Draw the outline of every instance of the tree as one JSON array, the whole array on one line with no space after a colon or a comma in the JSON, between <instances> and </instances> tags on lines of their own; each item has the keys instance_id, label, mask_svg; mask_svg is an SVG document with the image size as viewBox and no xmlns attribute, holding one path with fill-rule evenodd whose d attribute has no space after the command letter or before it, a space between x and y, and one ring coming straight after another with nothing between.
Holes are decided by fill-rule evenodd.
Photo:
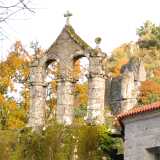
<instances>
[{"instance_id":1,"label":"tree","mask_svg":"<svg viewBox=\"0 0 160 160\"><path fill-rule=\"evenodd\" d=\"M144 82L143 82L140 88L140 92L139 101L140 104L148 104L152 103L156 101L159 101L160 99L160 84L156 82L153 80L148 80Z\"/></svg>"},{"instance_id":2,"label":"tree","mask_svg":"<svg viewBox=\"0 0 160 160\"><path fill-rule=\"evenodd\" d=\"M141 48L151 48L153 47L160 48L160 25L157 25L148 20L148 21L145 22L143 26L140 26L137 30L137 35L139 36L139 40L138 43Z\"/></svg>"},{"instance_id":3,"label":"tree","mask_svg":"<svg viewBox=\"0 0 160 160\"><path fill-rule=\"evenodd\" d=\"M119 76L120 72L120 70L122 66L123 65L127 63L132 54L131 53L131 44L129 43L124 43L126 44L123 44L119 47L115 48L117 49L114 49L110 58L108 61L108 66L107 66L109 71L113 77Z\"/></svg>"},{"instance_id":4,"label":"tree","mask_svg":"<svg viewBox=\"0 0 160 160\"><path fill-rule=\"evenodd\" d=\"M19 42L19 41L15 43L15 47L13 51L9 54L6 60L1 62L0 65L1 72L0 73L0 128L4 129L7 128L17 128L21 127L25 125L27 110L28 112L29 100L29 90L27 82L27 80L29 73L29 69L28 65L29 61L29 56L25 50L23 48L21 42ZM16 101L18 100L14 97L9 95L9 93L14 92L16 95L17 89L15 84L17 83L22 83L23 85L21 93L22 100L20 101Z\"/></svg>"}]
</instances>

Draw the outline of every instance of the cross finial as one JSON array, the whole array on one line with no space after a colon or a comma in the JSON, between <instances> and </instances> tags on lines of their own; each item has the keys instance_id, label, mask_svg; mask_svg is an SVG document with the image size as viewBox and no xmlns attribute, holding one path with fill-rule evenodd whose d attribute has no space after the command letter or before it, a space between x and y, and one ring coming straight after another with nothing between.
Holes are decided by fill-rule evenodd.
<instances>
[{"instance_id":1,"label":"cross finial","mask_svg":"<svg viewBox=\"0 0 160 160\"><path fill-rule=\"evenodd\" d=\"M65 18L66 16L66 24L69 25L69 21L71 16L72 16L72 12L71 14L68 10L64 15Z\"/></svg>"}]
</instances>

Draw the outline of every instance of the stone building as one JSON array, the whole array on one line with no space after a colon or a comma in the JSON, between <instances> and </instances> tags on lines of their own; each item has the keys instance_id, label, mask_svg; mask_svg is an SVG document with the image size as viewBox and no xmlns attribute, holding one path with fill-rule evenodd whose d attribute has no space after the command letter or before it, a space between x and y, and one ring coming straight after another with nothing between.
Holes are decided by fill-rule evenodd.
<instances>
[{"instance_id":1,"label":"stone building","mask_svg":"<svg viewBox=\"0 0 160 160\"><path fill-rule=\"evenodd\" d=\"M134 108L127 112L122 113L117 116L117 117L124 129L124 137L125 141L124 146L124 160L160 160L160 109L160 102L157 102L152 104Z\"/></svg>"}]
</instances>

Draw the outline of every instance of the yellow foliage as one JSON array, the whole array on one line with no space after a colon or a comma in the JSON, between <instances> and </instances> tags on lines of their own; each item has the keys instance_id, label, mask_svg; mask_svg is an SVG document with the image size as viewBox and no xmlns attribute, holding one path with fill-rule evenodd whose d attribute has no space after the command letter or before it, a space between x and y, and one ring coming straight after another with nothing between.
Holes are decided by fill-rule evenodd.
<instances>
[{"instance_id":1,"label":"yellow foliage","mask_svg":"<svg viewBox=\"0 0 160 160\"><path fill-rule=\"evenodd\" d=\"M76 60L74 63L73 74L72 72L73 75L74 80L75 79L79 79L81 71L80 64L80 60Z\"/></svg>"},{"instance_id":2,"label":"yellow foliage","mask_svg":"<svg viewBox=\"0 0 160 160\"><path fill-rule=\"evenodd\" d=\"M86 83L81 84L77 83L75 86L75 92L74 90L75 99L74 106L78 107L81 106L87 106L88 102L88 84Z\"/></svg>"},{"instance_id":3,"label":"yellow foliage","mask_svg":"<svg viewBox=\"0 0 160 160\"><path fill-rule=\"evenodd\" d=\"M5 99L3 95L1 93L0 96L0 106L2 106L5 101Z\"/></svg>"},{"instance_id":4,"label":"yellow foliage","mask_svg":"<svg viewBox=\"0 0 160 160\"><path fill-rule=\"evenodd\" d=\"M57 91L57 84L56 80L52 80L51 85L52 91L55 92Z\"/></svg>"},{"instance_id":5,"label":"yellow foliage","mask_svg":"<svg viewBox=\"0 0 160 160\"><path fill-rule=\"evenodd\" d=\"M120 59L112 70L113 77L114 75L115 77L120 75L120 70L122 66L128 62L128 59L124 58Z\"/></svg>"},{"instance_id":6,"label":"yellow foliage","mask_svg":"<svg viewBox=\"0 0 160 160\"><path fill-rule=\"evenodd\" d=\"M20 110L22 108L26 110L27 111L29 104L29 93L28 86L26 82L26 80L29 74L29 69L28 64L29 62L25 59L24 50L21 44L21 42L16 42L15 47L15 49L11 52L10 53L5 61L2 61L0 64L0 105L1 109L0 114L0 122L4 121L3 122L3 124L0 124L1 127L4 128L8 127L9 128L19 128L20 126L24 126L24 120L18 117L21 113L22 115L21 111L17 112L18 113L13 115L13 114L16 110ZM16 91L16 89L14 85L14 81L18 82L23 81L24 86L24 90L22 92L23 100L23 102L20 107L13 98L9 98L7 94L8 91Z\"/></svg>"},{"instance_id":7,"label":"yellow foliage","mask_svg":"<svg viewBox=\"0 0 160 160\"><path fill-rule=\"evenodd\" d=\"M21 110L16 110L12 112L9 117L8 122L8 128L13 129L15 129L25 127L25 122L26 114Z\"/></svg>"}]
</instances>

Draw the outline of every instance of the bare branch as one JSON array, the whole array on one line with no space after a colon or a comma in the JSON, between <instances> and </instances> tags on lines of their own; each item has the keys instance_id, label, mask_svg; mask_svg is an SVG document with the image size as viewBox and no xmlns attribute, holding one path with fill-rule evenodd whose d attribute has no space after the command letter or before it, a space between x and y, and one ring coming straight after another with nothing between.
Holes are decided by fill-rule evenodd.
<instances>
[{"instance_id":1,"label":"bare branch","mask_svg":"<svg viewBox=\"0 0 160 160\"><path fill-rule=\"evenodd\" d=\"M0 8L4 8L5 9L17 7L21 2L19 2L13 5L8 6L4 6L0 5Z\"/></svg>"},{"instance_id":2,"label":"bare branch","mask_svg":"<svg viewBox=\"0 0 160 160\"><path fill-rule=\"evenodd\" d=\"M31 13L35 13L34 10L29 7L29 3L32 1L28 0L17 0L14 4L8 5L10 4L6 4L6 0L1 0L0 3L0 10L1 8L0 17L0 23L8 21L10 18L11 17L12 17L19 12L23 11L21 10L26 10L30 12Z\"/></svg>"},{"instance_id":3,"label":"bare branch","mask_svg":"<svg viewBox=\"0 0 160 160\"><path fill-rule=\"evenodd\" d=\"M0 24L2 22L6 22L7 18L8 19L13 15L17 13L23 9L19 9L15 11L5 17L2 18L2 20L0 16Z\"/></svg>"},{"instance_id":4,"label":"bare branch","mask_svg":"<svg viewBox=\"0 0 160 160\"><path fill-rule=\"evenodd\" d=\"M27 4L24 3L24 0L20 0L20 2L24 7L24 8L33 13L36 13L32 10L30 10L32 9L28 7Z\"/></svg>"}]
</instances>

